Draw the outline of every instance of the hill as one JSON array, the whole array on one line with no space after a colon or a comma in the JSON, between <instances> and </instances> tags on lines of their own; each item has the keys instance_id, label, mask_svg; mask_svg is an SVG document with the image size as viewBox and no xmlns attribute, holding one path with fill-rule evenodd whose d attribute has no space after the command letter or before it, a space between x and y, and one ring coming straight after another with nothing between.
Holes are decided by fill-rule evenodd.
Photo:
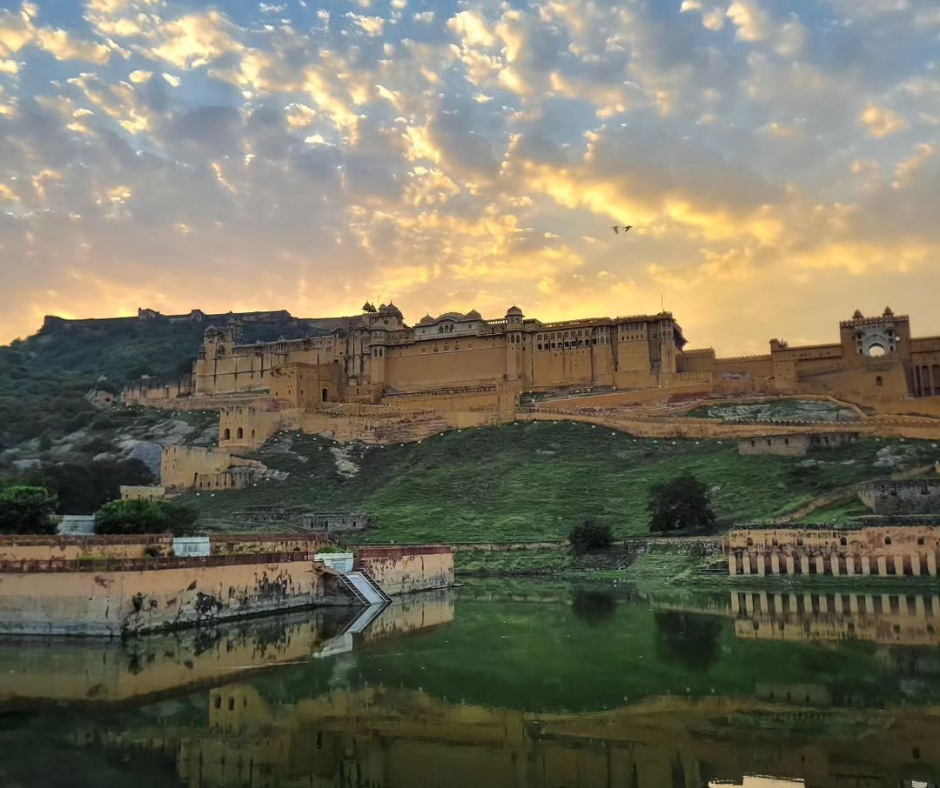
<instances>
[{"instance_id":1,"label":"hill","mask_svg":"<svg viewBox=\"0 0 940 788\"><path fill-rule=\"evenodd\" d=\"M199 323L128 318L69 322L50 321L35 335L0 348L0 452L34 438L46 443L78 430L108 421L109 414L99 412L83 398L102 376L108 379L104 385L116 392L128 381L146 374L156 377L178 377L189 372L201 342L205 326ZM311 332L310 327L287 323L255 323L244 326L243 342L270 341L280 337L295 338Z\"/></svg>"},{"instance_id":2,"label":"hill","mask_svg":"<svg viewBox=\"0 0 940 788\"><path fill-rule=\"evenodd\" d=\"M282 432L252 457L289 474L284 481L265 480L246 490L187 495L201 510L204 526L220 528L257 528L245 524L243 510L254 505L295 506L318 512L360 511L378 516L379 526L361 536L368 541L482 541L564 539L572 525L590 516L611 527L618 537L648 532L647 491L651 484L690 469L708 485L720 523L770 519L802 507L816 497L843 486L925 465L937 459L938 445L932 442L868 439L831 449L810 457L740 456L735 441L642 439L590 425L565 422L522 422L503 426L451 431L417 443L391 446L337 445L327 438ZM852 513L852 505L832 513L836 519Z\"/></svg>"}]
</instances>

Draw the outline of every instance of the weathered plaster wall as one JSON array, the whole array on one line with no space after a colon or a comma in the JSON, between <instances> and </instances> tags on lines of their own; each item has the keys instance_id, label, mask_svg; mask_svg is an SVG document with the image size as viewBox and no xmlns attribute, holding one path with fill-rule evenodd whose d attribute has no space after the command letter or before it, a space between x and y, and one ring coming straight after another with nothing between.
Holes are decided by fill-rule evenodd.
<instances>
[{"instance_id":1,"label":"weathered plaster wall","mask_svg":"<svg viewBox=\"0 0 940 788\"><path fill-rule=\"evenodd\" d=\"M0 574L0 632L41 635L73 634L114 636L139 633L320 604L346 604L347 598L331 576L302 553L287 553L230 558L149 560L126 561L126 569L104 569L100 571L6 571Z\"/></svg>"},{"instance_id":2,"label":"weathered plaster wall","mask_svg":"<svg viewBox=\"0 0 940 788\"><path fill-rule=\"evenodd\" d=\"M454 580L454 570L453 551L448 546L434 545L408 547L389 547L363 546L356 549L357 566L374 578L389 595L405 594L417 591L453 586Z\"/></svg>"}]
</instances>

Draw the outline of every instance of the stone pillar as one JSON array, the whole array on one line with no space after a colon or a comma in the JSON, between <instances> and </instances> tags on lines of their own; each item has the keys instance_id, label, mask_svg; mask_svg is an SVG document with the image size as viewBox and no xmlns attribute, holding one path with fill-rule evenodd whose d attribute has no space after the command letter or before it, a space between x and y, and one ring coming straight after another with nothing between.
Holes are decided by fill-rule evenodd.
<instances>
[{"instance_id":1,"label":"stone pillar","mask_svg":"<svg viewBox=\"0 0 940 788\"><path fill-rule=\"evenodd\" d=\"M917 554L911 554L911 562L912 574L915 576L921 576L921 569L920 556Z\"/></svg>"},{"instance_id":2,"label":"stone pillar","mask_svg":"<svg viewBox=\"0 0 940 788\"><path fill-rule=\"evenodd\" d=\"M900 576L904 576L904 568L903 555L895 555L893 558L895 575Z\"/></svg>"},{"instance_id":3,"label":"stone pillar","mask_svg":"<svg viewBox=\"0 0 940 788\"><path fill-rule=\"evenodd\" d=\"M812 595L808 593L803 594L804 606L804 612L810 615L813 611Z\"/></svg>"},{"instance_id":4,"label":"stone pillar","mask_svg":"<svg viewBox=\"0 0 940 788\"><path fill-rule=\"evenodd\" d=\"M759 596L759 604L761 613L766 614L769 612L768 600L768 596L766 592L761 592Z\"/></svg>"},{"instance_id":5,"label":"stone pillar","mask_svg":"<svg viewBox=\"0 0 940 788\"><path fill-rule=\"evenodd\" d=\"M927 572L930 576L936 576L937 572L937 567L936 554L931 552L927 554L926 558Z\"/></svg>"},{"instance_id":6,"label":"stone pillar","mask_svg":"<svg viewBox=\"0 0 940 788\"><path fill-rule=\"evenodd\" d=\"M843 602L841 594L836 594L834 597L834 610L836 613L841 615L844 611L843 606Z\"/></svg>"},{"instance_id":7,"label":"stone pillar","mask_svg":"<svg viewBox=\"0 0 940 788\"><path fill-rule=\"evenodd\" d=\"M865 607L866 613L873 615L875 611L874 604L874 598L870 593L865 596Z\"/></svg>"},{"instance_id":8,"label":"stone pillar","mask_svg":"<svg viewBox=\"0 0 940 788\"><path fill-rule=\"evenodd\" d=\"M877 556L877 574L880 576L885 576L887 573L887 560L886 556Z\"/></svg>"},{"instance_id":9,"label":"stone pillar","mask_svg":"<svg viewBox=\"0 0 940 788\"><path fill-rule=\"evenodd\" d=\"M780 568L779 557L777 553L773 553L771 556L771 573L774 575L780 575Z\"/></svg>"},{"instance_id":10,"label":"stone pillar","mask_svg":"<svg viewBox=\"0 0 940 788\"><path fill-rule=\"evenodd\" d=\"M915 609L915 615L920 619L926 618L926 613L925 609L924 598L921 596L917 596L914 603Z\"/></svg>"},{"instance_id":11,"label":"stone pillar","mask_svg":"<svg viewBox=\"0 0 940 788\"><path fill-rule=\"evenodd\" d=\"M751 575L751 562L749 553L745 552L742 557L742 570L744 575Z\"/></svg>"},{"instance_id":12,"label":"stone pillar","mask_svg":"<svg viewBox=\"0 0 940 788\"><path fill-rule=\"evenodd\" d=\"M779 616L783 614L783 599L781 594L774 594L774 610L775 614Z\"/></svg>"},{"instance_id":13,"label":"stone pillar","mask_svg":"<svg viewBox=\"0 0 940 788\"><path fill-rule=\"evenodd\" d=\"M855 574L855 559L853 555L847 555L846 560L846 571L847 575L852 576Z\"/></svg>"},{"instance_id":14,"label":"stone pillar","mask_svg":"<svg viewBox=\"0 0 940 788\"><path fill-rule=\"evenodd\" d=\"M831 570L832 576L840 576L840 558L838 554L833 554L830 559Z\"/></svg>"},{"instance_id":15,"label":"stone pillar","mask_svg":"<svg viewBox=\"0 0 940 788\"><path fill-rule=\"evenodd\" d=\"M851 614L858 614L858 598L855 594L851 594L849 598L849 610Z\"/></svg>"},{"instance_id":16,"label":"stone pillar","mask_svg":"<svg viewBox=\"0 0 940 788\"><path fill-rule=\"evenodd\" d=\"M745 595L745 608L746 612L749 616L753 614L754 609L753 602L753 596L750 592Z\"/></svg>"},{"instance_id":17,"label":"stone pillar","mask_svg":"<svg viewBox=\"0 0 940 788\"><path fill-rule=\"evenodd\" d=\"M762 552L757 557L757 573L760 577L765 575L765 558Z\"/></svg>"},{"instance_id":18,"label":"stone pillar","mask_svg":"<svg viewBox=\"0 0 940 788\"><path fill-rule=\"evenodd\" d=\"M730 604L732 613L736 616L740 613L740 606L739 597L737 592L732 592L731 597Z\"/></svg>"},{"instance_id":19,"label":"stone pillar","mask_svg":"<svg viewBox=\"0 0 940 788\"><path fill-rule=\"evenodd\" d=\"M861 573L863 576L867 576L871 574L870 559L869 555L863 555L861 559Z\"/></svg>"},{"instance_id":20,"label":"stone pillar","mask_svg":"<svg viewBox=\"0 0 940 788\"><path fill-rule=\"evenodd\" d=\"M728 561L729 575L734 577L737 573L737 557L734 553L730 553Z\"/></svg>"},{"instance_id":21,"label":"stone pillar","mask_svg":"<svg viewBox=\"0 0 940 788\"><path fill-rule=\"evenodd\" d=\"M882 615L891 614L890 596L886 594L882 594L881 599Z\"/></svg>"},{"instance_id":22,"label":"stone pillar","mask_svg":"<svg viewBox=\"0 0 940 788\"><path fill-rule=\"evenodd\" d=\"M826 594L818 594L819 601L819 605L820 613L828 613L828 598Z\"/></svg>"},{"instance_id":23,"label":"stone pillar","mask_svg":"<svg viewBox=\"0 0 940 788\"><path fill-rule=\"evenodd\" d=\"M819 555L820 556L816 556L816 571L819 576L825 574L825 560L823 556Z\"/></svg>"},{"instance_id":24,"label":"stone pillar","mask_svg":"<svg viewBox=\"0 0 940 788\"><path fill-rule=\"evenodd\" d=\"M800 553L800 557L801 573L804 575L808 575L810 572L810 561L809 556L804 553Z\"/></svg>"},{"instance_id":25,"label":"stone pillar","mask_svg":"<svg viewBox=\"0 0 940 788\"><path fill-rule=\"evenodd\" d=\"M798 612L798 600L796 595L792 593L788 595L788 613L795 616Z\"/></svg>"},{"instance_id":26,"label":"stone pillar","mask_svg":"<svg viewBox=\"0 0 940 788\"><path fill-rule=\"evenodd\" d=\"M940 617L940 597L935 595L931 597L931 606L932 616L936 618Z\"/></svg>"},{"instance_id":27,"label":"stone pillar","mask_svg":"<svg viewBox=\"0 0 940 788\"><path fill-rule=\"evenodd\" d=\"M786 573L789 575L793 575L795 572L795 563L793 555L787 555L785 560L786 566Z\"/></svg>"}]
</instances>

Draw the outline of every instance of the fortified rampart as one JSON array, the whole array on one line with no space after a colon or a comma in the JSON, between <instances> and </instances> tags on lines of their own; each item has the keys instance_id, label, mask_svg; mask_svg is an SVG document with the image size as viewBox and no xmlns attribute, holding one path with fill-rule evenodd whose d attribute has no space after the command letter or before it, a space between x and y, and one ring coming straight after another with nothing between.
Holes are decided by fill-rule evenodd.
<instances>
[{"instance_id":1,"label":"fortified rampart","mask_svg":"<svg viewBox=\"0 0 940 788\"><path fill-rule=\"evenodd\" d=\"M896 576L937 576L938 554L940 550L940 526L905 526L864 527L850 530L834 530L823 528L757 528L732 530L728 535L728 557L729 575L769 575Z\"/></svg>"},{"instance_id":2,"label":"fortified rampart","mask_svg":"<svg viewBox=\"0 0 940 788\"><path fill-rule=\"evenodd\" d=\"M867 483L859 489L859 499L877 515L912 514L940 514L940 480L918 479L914 480L884 480Z\"/></svg>"},{"instance_id":3,"label":"fortified rampart","mask_svg":"<svg viewBox=\"0 0 940 788\"><path fill-rule=\"evenodd\" d=\"M161 456L161 482L167 492L178 493L188 489L213 490L238 489L248 486L259 478L267 468L258 461L234 456L227 448L212 448L176 445L164 446Z\"/></svg>"},{"instance_id":4,"label":"fortified rampart","mask_svg":"<svg viewBox=\"0 0 940 788\"><path fill-rule=\"evenodd\" d=\"M431 588L444 588L454 585L454 564L453 551L450 547L442 545L425 545L410 547L361 546L355 550L357 567L369 575L390 595L403 594Z\"/></svg>"}]
</instances>

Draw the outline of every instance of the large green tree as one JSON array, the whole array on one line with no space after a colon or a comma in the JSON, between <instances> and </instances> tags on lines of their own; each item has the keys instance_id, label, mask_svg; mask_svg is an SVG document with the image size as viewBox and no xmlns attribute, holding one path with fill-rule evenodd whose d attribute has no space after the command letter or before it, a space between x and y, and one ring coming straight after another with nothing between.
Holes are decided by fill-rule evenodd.
<instances>
[{"instance_id":1,"label":"large green tree","mask_svg":"<svg viewBox=\"0 0 940 788\"><path fill-rule=\"evenodd\" d=\"M109 502L100 508L96 515L96 534L152 534L169 532L175 535L184 535L191 532L198 518L198 512L191 506L167 501L139 500L117 500Z\"/></svg>"},{"instance_id":2,"label":"large green tree","mask_svg":"<svg viewBox=\"0 0 940 788\"><path fill-rule=\"evenodd\" d=\"M15 485L0 489L0 533L13 534L51 534L56 532L56 523L54 517L56 506L56 497L43 487L20 485Z\"/></svg>"},{"instance_id":3,"label":"large green tree","mask_svg":"<svg viewBox=\"0 0 940 788\"><path fill-rule=\"evenodd\" d=\"M653 485L649 490L648 508L651 516L650 527L651 532L686 531L708 531L714 526L715 517L705 485L690 472L685 472L670 480Z\"/></svg>"}]
</instances>

